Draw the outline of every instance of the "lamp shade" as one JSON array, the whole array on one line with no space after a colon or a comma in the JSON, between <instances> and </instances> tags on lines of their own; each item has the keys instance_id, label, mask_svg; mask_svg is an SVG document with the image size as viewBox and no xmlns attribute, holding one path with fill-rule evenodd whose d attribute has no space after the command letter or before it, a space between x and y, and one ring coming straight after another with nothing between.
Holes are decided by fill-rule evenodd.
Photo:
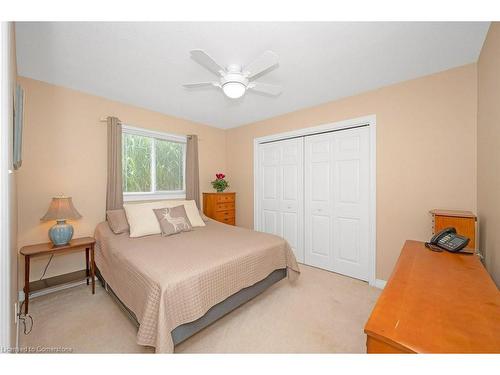
<instances>
[{"instance_id":1,"label":"lamp shade","mask_svg":"<svg viewBox=\"0 0 500 375\"><path fill-rule=\"evenodd\" d=\"M71 197L61 196L53 197L50 205L47 212L41 219L42 221L55 220L77 219L81 218L81 216L73 205Z\"/></svg>"}]
</instances>

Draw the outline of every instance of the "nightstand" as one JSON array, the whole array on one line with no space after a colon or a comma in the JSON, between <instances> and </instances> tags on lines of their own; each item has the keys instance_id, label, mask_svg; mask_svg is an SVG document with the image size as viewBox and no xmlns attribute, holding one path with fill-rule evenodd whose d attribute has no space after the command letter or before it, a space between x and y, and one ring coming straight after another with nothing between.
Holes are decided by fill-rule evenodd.
<instances>
[{"instance_id":1,"label":"nightstand","mask_svg":"<svg viewBox=\"0 0 500 375\"><path fill-rule=\"evenodd\" d=\"M20 254L25 256L25 278L24 293L25 297L24 306L24 313L28 315L28 310L30 287L29 277L30 269L30 260L34 257L55 254L72 252L85 249L86 261L86 273L87 285L89 285L89 278L90 276L92 287L92 294L95 294L95 274L94 251L95 239L92 237L84 237L71 240L69 244L62 246L54 246L51 242L21 247Z\"/></svg>"}]
</instances>

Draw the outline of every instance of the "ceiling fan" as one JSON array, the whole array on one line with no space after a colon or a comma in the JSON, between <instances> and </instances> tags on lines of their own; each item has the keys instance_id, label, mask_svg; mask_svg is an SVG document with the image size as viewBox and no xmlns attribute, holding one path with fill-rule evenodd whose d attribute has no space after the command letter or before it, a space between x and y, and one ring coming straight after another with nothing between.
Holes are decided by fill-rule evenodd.
<instances>
[{"instance_id":1,"label":"ceiling fan","mask_svg":"<svg viewBox=\"0 0 500 375\"><path fill-rule=\"evenodd\" d=\"M218 81L211 82L189 83L182 85L187 88L208 87L213 86L221 88L225 95L233 100L241 97L245 94L246 90L252 90L270 95L276 96L281 93L281 86L253 81L257 76L278 64L278 55L271 51L266 51L257 59L244 67L236 64L231 64L224 68L206 53L202 50L191 50L191 57L206 68L220 77Z\"/></svg>"}]
</instances>

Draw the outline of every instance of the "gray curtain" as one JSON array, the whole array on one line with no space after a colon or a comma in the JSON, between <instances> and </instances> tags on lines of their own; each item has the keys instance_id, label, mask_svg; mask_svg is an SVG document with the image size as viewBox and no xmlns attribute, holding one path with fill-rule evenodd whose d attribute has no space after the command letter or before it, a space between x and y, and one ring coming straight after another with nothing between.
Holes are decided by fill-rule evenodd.
<instances>
[{"instance_id":1,"label":"gray curtain","mask_svg":"<svg viewBox=\"0 0 500 375\"><path fill-rule=\"evenodd\" d=\"M198 209L201 209L200 202L199 174L198 147L198 135L187 135L186 162L186 200L195 200Z\"/></svg>"},{"instance_id":2,"label":"gray curtain","mask_svg":"<svg viewBox=\"0 0 500 375\"><path fill-rule=\"evenodd\" d=\"M107 117L107 145L108 149L107 154L107 181L106 204L106 210L120 209L123 208L123 198L122 175L122 126L120 120L115 117Z\"/></svg>"}]
</instances>

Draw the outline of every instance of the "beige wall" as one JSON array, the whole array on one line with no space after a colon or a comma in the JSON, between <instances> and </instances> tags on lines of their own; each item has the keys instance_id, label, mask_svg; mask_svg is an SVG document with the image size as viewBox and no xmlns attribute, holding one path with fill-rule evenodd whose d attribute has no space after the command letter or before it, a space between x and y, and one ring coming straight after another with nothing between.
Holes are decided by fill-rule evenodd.
<instances>
[{"instance_id":1,"label":"beige wall","mask_svg":"<svg viewBox=\"0 0 500 375\"><path fill-rule=\"evenodd\" d=\"M251 228L253 224L253 138L372 114L377 117L377 278L388 279L405 239L427 240L431 235L431 219L427 211L434 208L476 210L476 106L477 102L476 75L476 65L472 64L314 107L302 110L227 131L227 173L233 190L237 192L237 224Z\"/></svg>"},{"instance_id":2,"label":"beige wall","mask_svg":"<svg viewBox=\"0 0 500 375\"><path fill-rule=\"evenodd\" d=\"M480 248L485 255L487 268L498 286L500 286L500 23L496 22L491 25L478 62L478 97L477 136L478 140L477 157L478 201Z\"/></svg>"},{"instance_id":3,"label":"beige wall","mask_svg":"<svg viewBox=\"0 0 500 375\"><path fill-rule=\"evenodd\" d=\"M118 116L125 124L177 134L199 134L200 182L202 192L210 188L210 180L214 173L225 169L225 131L219 129L168 116L57 86L25 78L19 76L19 81L25 90L26 96L23 154L23 164L18 173L19 234L18 243L19 247L30 244L48 240L47 232L52 223L40 223L39 219L46 211L52 196L62 193L72 196L75 205L84 218L73 223L75 227L75 236L93 235L96 224L104 220L105 206L106 172L106 126L98 120L109 115ZM46 275L48 277L85 268L84 256L81 252L55 257ZM32 262L31 281L39 278L48 258L41 258Z\"/></svg>"},{"instance_id":4,"label":"beige wall","mask_svg":"<svg viewBox=\"0 0 500 375\"><path fill-rule=\"evenodd\" d=\"M19 213L19 246L46 240L50 223L40 223L39 219L44 213L52 196L61 192L73 196L74 203L84 218L74 223L76 236L91 235L96 224L104 218L106 171L106 129L98 118L114 114L131 125L181 134L195 133L200 135L200 177L203 190L210 189L209 181L215 171L226 170L232 189L237 192L237 224L251 228L253 224L253 139L261 136L373 114L377 115L377 278L388 278L405 239L429 239L431 232L431 221L427 211L433 208L440 208L476 210L476 148L477 78L476 65L472 64L274 118L226 131L182 120L49 84L20 77L20 82L26 90L26 104L23 165L18 175ZM80 253L55 258L47 273L48 277L84 268L83 258ZM33 265L31 280L39 278L47 259L41 259Z\"/></svg>"}]
</instances>

